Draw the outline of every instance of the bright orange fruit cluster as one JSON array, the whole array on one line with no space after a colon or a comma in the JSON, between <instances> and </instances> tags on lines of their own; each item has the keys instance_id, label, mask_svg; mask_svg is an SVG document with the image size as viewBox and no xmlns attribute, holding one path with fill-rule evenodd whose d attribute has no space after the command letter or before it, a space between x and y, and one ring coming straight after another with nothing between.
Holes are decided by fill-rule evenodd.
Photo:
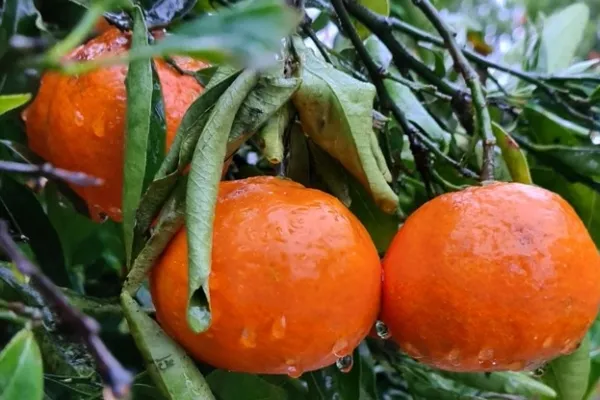
<instances>
[{"instance_id":1,"label":"bright orange fruit cluster","mask_svg":"<svg viewBox=\"0 0 600 400\"><path fill-rule=\"evenodd\" d=\"M402 350L418 360L441 369L460 371L521 370L574 350L594 319L600 303L600 256L582 221L562 198L541 188L513 183L496 183L439 196L412 213L395 237L382 263L365 227L334 197L287 180L266 177L221 183L214 222L212 264L209 282L212 322L206 333L194 334L186 323L188 273L187 238L184 230L176 235L151 273L151 290L160 324L196 358L221 368L243 372L296 375L332 364L338 358L348 355L369 332L379 314ZM88 203L91 209L119 220L122 188L124 127L126 113L125 66L113 66L72 78L51 72L43 76L39 94L24 115L31 148L56 166L103 177L107 184L99 188L74 188ZM172 141L183 114L203 89L192 77L182 75L163 61L156 60L166 109L167 145ZM106 26L103 33L68 56L83 61L127 50L130 36ZM195 70L205 66L200 61L179 58L181 68Z\"/></svg>"}]
</instances>

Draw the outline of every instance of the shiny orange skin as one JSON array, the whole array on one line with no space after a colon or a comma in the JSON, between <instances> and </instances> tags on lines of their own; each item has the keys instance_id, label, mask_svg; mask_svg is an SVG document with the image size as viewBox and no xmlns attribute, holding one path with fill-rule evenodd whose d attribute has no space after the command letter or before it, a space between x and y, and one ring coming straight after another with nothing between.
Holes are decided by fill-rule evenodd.
<instances>
[{"instance_id":1,"label":"shiny orange skin","mask_svg":"<svg viewBox=\"0 0 600 400\"><path fill-rule=\"evenodd\" d=\"M250 373L299 375L334 363L338 357L349 354L365 338L376 319L380 304L381 268L377 251L364 227L336 198L320 191L306 188L294 182L271 177L258 177L221 183L216 210L213 237L212 268L209 279L212 320L210 328L202 334L194 334L188 327L186 321L187 287L187 240L184 230L177 234L153 269L150 280L152 297L156 307L158 320L167 333L197 359L219 368Z\"/></svg>"},{"instance_id":2,"label":"shiny orange skin","mask_svg":"<svg viewBox=\"0 0 600 400\"><path fill-rule=\"evenodd\" d=\"M393 240L383 262L384 276L382 306L382 318L390 330L393 339L409 355L426 364L445 370L464 372L530 369L559 355L570 353L576 348L596 316L600 302L600 256L586 228L570 205L559 196L542 188L515 183L496 183L439 196L428 202L411 215Z\"/></svg>"},{"instance_id":3,"label":"shiny orange skin","mask_svg":"<svg viewBox=\"0 0 600 400\"><path fill-rule=\"evenodd\" d=\"M43 74L39 91L33 102L23 114L30 148L55 166L75 171L81 171L103 179L105 183L99 187L72 187L86 201L93 216L97 218L103 212L116 221L121 220L122 185L124 150L124 136L126 120L126 98L125 79L128 67L121 64L103 68L78 76L67 76L53 71ZM164 61L157 58L156 65L161 85L165 108L167 132L166 142L168 147L173 140L182 118L187 109L203 90L194 77L182 75ZM130 36L113 27L107 27L102 34L76 49L68 55L69 60L90 60L123 53L130 47ZM176 58L178 65L185 70L197 70L207 65L203 62L188 58Z\"/></svg>"}]
</instances>

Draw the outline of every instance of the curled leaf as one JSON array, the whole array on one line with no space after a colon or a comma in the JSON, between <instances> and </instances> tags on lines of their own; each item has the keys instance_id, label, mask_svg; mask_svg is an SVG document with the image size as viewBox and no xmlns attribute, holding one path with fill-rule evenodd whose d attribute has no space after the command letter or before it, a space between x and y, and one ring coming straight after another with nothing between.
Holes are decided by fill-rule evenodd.
<instances>
[{"instance_id":1,"label":"curled leaf","mask_svg":"<svg viewBox=\"0 0 600 400\"><path fill-rule=\"evenodd\" d=\"M227 141L233 125L232 115L236 114L244 101L259 80L255 71L247 70L242 73L219 99L209 117L199 139L193 156L187 190L186 205L188 252L189 265L188 308L187 314L188 324L193 331L200 332L208 328L210 324L209 293L207 282L210 271L212 246L212 231L215 209L220 177L227 146Z\"/></svg>"},{"instance_id":2,"label":"curled leaf","mask_svg":"<svg viewBox=\"0 0 600 400\"><path fill-rule=\"evenodd\" d=\"M262 150L264 156L273 166L281 163L283 159L284 148L283 143L283 135L287 126L290 121L290 117L291 111L289 106L286 106L279 109L267 122L258 133L258 142Z\"/></svg>"},{"instance_id":3,"label":"curled leaf","mask_svg":"<svg viewBox=\"0 0 600 400\"><path fill-rule=\"evenodd\" d=\"M380 208L389 213L394 213L398 204L398 198L387 183L391 180L391 174L387 166L372 125L372 112L375 90L373 85L359 81L319 59L310 49L306 48L300 39L294 38L295 48L300 57L303 70L301 88L291 97L299 115L304 131L313 141L336 159L367 188Z\"/></svg>"}]
</instances>

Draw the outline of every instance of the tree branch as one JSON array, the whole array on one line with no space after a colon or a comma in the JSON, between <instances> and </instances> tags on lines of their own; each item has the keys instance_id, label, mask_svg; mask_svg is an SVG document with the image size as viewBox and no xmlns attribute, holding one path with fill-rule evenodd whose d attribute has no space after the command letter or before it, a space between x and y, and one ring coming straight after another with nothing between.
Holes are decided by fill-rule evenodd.
<instances>
[{"instance_id":1,"label":"tree branch","mask_svg":"<svg viewBox=\"0 0 600 400\"><path fill-rule=\"evenodd\" d=\"M8 161L0 161L0 171L2 172L17 173L45 177L51 179L59 179L80 186L98 186L103 184L103 180L80 172L73 172L58 168L55 167L48 163L45 163L40 165L30 164Z\"/></svg>"},{"instance_id":2,"label":"tree branch","mask_svg":"<svg viewBox=\"0 0 600 400\"><path fill-rule=\"evenodd\" d=\"M572 116L577 119L584 121L596 130L600 130L600 122L596 121L592 118L578 111L561 98L555 89L544 81L562 81L569 80L569 77L552 76L539 75L516 69L500 63L495 62L483 56L468 48L462 48L461 50L465 57L469 60L485 67L501 71L516 77L523 81L534 85L544 92L554 103L564 108ZM393 29L406 34L418 40L432 44L441 47L445 46L444 40L425 31L419 29L409 24L395 18L385 18L388 25ZM572 81L585 80L596 82L600 78L591 76L584 75L570 77Z\"/></svg>"},{"instance_id":3,"label":"tree branch","mask_svg":"<svg viewBox=\"0 0 600 400\"><path fill-rule=\"evenodd\" d=\"M56 311L64 326L69 328L69 332L74 332L88 348L96 362L99 374L115 396L120 398L128 393L132 380L132 375L122 367L118 361L110 352L99 337L99 326L97 322L71 307L63 293L31 262L22 254L10 235L6 221L0 220L0 248L14 263L19 272L30 277L30 281L39 291L44 298Z\"/></svg>"},{"instance_id":4,"label":"tree branch","mask_svg":"<svg viewBox=\"0 0 600 400\"><path fill-rule=\"evenodd\" d=\"M413 0L413 2L425 15L432 23L442 37L458 71L463 77L470 90L474 109L476 133L480 134L483 144L483 163L481 175L481 180L494 180L494 149L496 141L492 131L491 118L487 107L486 100L477 72L469 63L450 32L450 29L440 16L438 12L429 0Z\"/></svg>"},{"instance_id":5,"label":"tree branch","mask_svg":"<svg viewBox=\"0 0 600 400\"><path fill-rule=\"evenodd\" d=\"M383 79L385 74L381 66L378 66L369 54L363 43L360 39L351 21L345 6L343 0L332 0L331 2L340 20L340 22L346 34L351 41L368 72L369 76L375 87L380 101L383 108L391 111L392 114L409 140L411 150L418 170L424 181L426 188L430 189L430 176L429 167L427 164L427 155L423 146L431 151L457 169L466 176L472 177L477 175L467 169L460 167L458 163L450 158L442 152L424 135L410 123L403 112L391 98L384 84Z\"/></svg>"}]
</instances>

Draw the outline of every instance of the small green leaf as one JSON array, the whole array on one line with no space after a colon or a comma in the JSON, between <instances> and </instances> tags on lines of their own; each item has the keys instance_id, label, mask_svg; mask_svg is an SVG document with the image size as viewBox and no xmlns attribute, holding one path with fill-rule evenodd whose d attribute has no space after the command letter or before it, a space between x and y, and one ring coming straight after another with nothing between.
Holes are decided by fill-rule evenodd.
<instances>
[{"instance_id":1,"label":"small green leaf","mask_svg":"<svg viewBox=\"0 0 600 400\"><path fill-rule=\"evenodd\" d=\"M585 4L581 2L571 5L556 12L545 20L542 32L542 43L541 47L542 57L545 61L545 72L552 73L567 67L570 65L581 41L589 18L589 7Z\"/></svg>"},{"instance_id":2,"label":"small green leaf","mask_svg":"<svg viewBox=\"0 0 600 400\"><path fill-rule=\"evenodd\" d=\"M19 107L29 101L31 97L31 94L15 94L11 95L0 95L0 115L1 115L9 111Z\"/></svg>"},{"instance_id":3,"label":"small green leaf","mask_svg":"<svg viewBox=\"0 0 600 400\"><path fill-rule=\"evenodd\" d=\"M559 399L564 400L582 400L587 390L590 368L590 358L589 351L590 343L587 336L576 351L568 355L558 357L549 363L547 371L542 378L547 384L555 389Z\"/></svg>"},{"instance_id":4,"label":"small green leaf","mask_svg":"<svg viewBox=\"0 0 600 400\"><path fill-rule=\"evenodd\" d=\"M152 59L131 61L125 82L127 90L127 126L125 138L125 150L123 200L122 206L124 239L128 264L132 263L134 235L135 217L142 194L157 170L164 156L165 138L165 132L164 111L159 83L156 74L153 74ZM139 6L134 8L134 28L132 36L132 49L148 48L147 31L142 11Z\"/></svg>"},{"instance_id":5,"label":"small green leaf","mask_svg":"<svg viewBox=\"0 0 600 400\"><path fill-rule=\"evenodd\" d=\"M0 173L0 217L12 222L19 229L18 234L22 234L28 238L28 243L35 255L36 260L43 272L58 285L70 288L71 284L68 271L66 267L60 239L41 204L32 191L8 175Z\"/></svg>"},{"instance_id":6,"label":"small green leaf","mask_svg":"<svg viewBox=\"0 0 600 400\"><path fill-rule=\"evenodd\" d=\"M186 202L186 220L189 264L188 309L187 316L188 324L193 331L200 332L208 328L210 324L209 290L206 284L210 272L212 244L212 231L216 201L223 164L226 153L228 137L233 125L233 116L237 113L245 99L259 80L255 71L247 70L242 73L219 99L208 119L196 146L192 160L188 183Z\"/></svg>"},{"instance_id":7,"label":"small green leaf","mask_svg":"<svg viewBox=\"0 0 600 400\"><path fill-rule=\"evenodd\" d=\"M556 393L554 389L522 373L507 371L508 372L478 373L464 373L442 372L443 376L459 382L463 384L480 390L498 393L526 396L528 398L534 398L537 396L545 396L549 398L556 398Z\"/></svg>"},{"instance_id":8,"label":"small green leaf","mask_svg":"<svg viewBox=\"0 0 600 400\"><path fill-rule=\"evenodd\" d=\"M502 155L511 175L513 181L528 184L532 184L532 181L526 157L520 148L518 144L501 126L494 122L492 122L492 129L495 136L498 147L501 149Z\"/></svg>"},{"instance_id":9,"label":"small green leaf","mask_svg":"<svg viewBox=\"0 0 600 400\"><path fill-rule=\"evenodd\" d=\"M224 371L225 370L215 370L206 377L206 379L211 389L219 400L261 399L262 400L286 400L290 398L283 387L271 383L266 379L260 376L248 374Z\"/></svg>"},{"instance_id":10,"label":"small green leaf","mask_svg":"<svg viewBox=\"0 0 600 400\"><path fill-rule=\"evenodd\" d=\"M43 370L41 353L39 348L31 331L27 329L23 329L13 337L0 354L0 397L4 400L19 400L23 399L32 400L41 400L43 397Z\"/></svg>"},{"instance_id":11,"label":"small green leaf","mask_svg":"<svg viewBox=\"0 0 600 400\"><path fill-rule=\"evenodd\" d=\"M387 183L392 178L372 126L372 111L375 94L375 86L357 80L321 60L296 37L293 43L300 57L303 69L301 86L292 99L300 118L304 132L318 145L335 158L368 189L380 208L389 213L393 213L398 207L398 198Z\"/></svg>"},{"instance_id":12,"label":"small green leaf","mask_svg":"<svg viewBox=\"0 0 600 400\"><path fill-rule=\"evenodd\" d=\"M273 165L277 165L281 163L283 159L284 148L283 143L283 136L286 128L290 121L291 115L290 107L282 107L266 123L257 134L257 140L261 148L264 157Z\"/></svg>"},{"instance_id":13,"label":"small green leaf","mask_svg":"<svg viewBox=\"0 0 600 400\"><path fill-rule=\"evenodd\" d=\"M121 301L130 330L147 366L148 371L156 384L167 398L174 400L215 400L204 378L188 355L168 336L164 333L157 323L144 313L137 304L127 292L122 292Z\"/></svg>"}]
</instances>

